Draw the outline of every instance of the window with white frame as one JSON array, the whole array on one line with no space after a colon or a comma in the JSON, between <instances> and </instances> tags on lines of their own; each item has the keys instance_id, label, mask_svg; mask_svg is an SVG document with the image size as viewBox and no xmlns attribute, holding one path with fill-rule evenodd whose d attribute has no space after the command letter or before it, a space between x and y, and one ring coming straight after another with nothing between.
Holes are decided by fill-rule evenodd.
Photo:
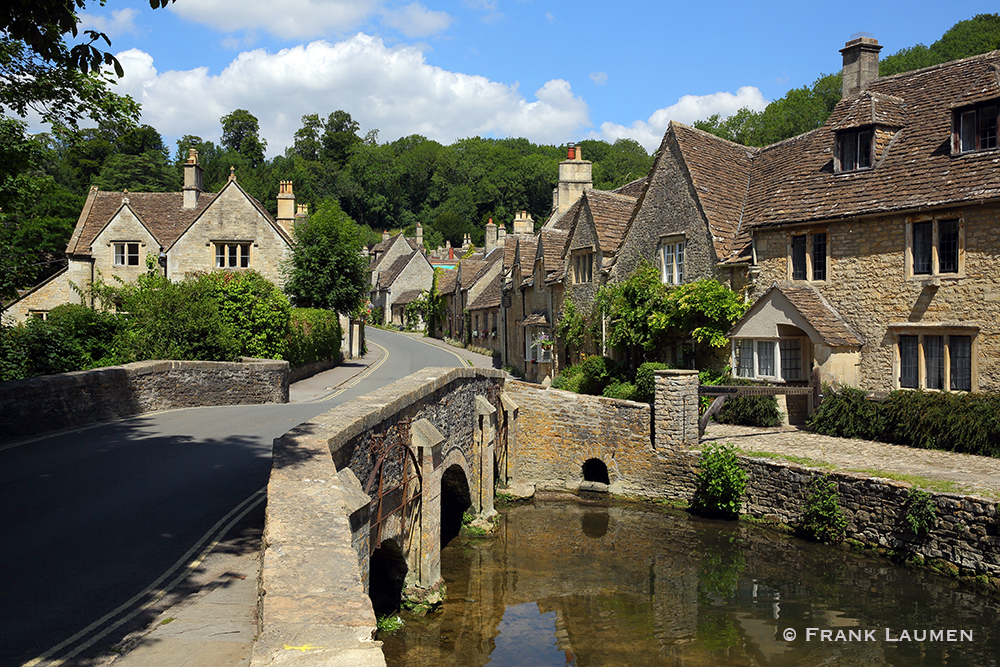
<instances>
[{"instance_id":1,"label":"window with white frame","mask_svg":"<svg viewBox=\"0 0 1000 667\"><path fill-rule=\"evenodd\" d=\"M953 153L963 153L997 149L998 121L1000 106L995 100L978 106L957 110L954 115L953 122Z\"/></svg>"},{"instance_id":2,"label":"window with white frame","mask_svg":"<svg viewBox=\"0 0 1000 667\"><path fill-rule=\"evenodd\" d=\"M737 377L775 381L801 381L805 376L803 368L803 343L801 338L783 338L779 339L734 339L732 365Z\"/></svg>"},{"instance_id":3,"label":"window with white frame","mask_svg":"<svg viewBox=\"0 0 1000 667\"><path fill-rule=\"evenodd\" d=\"M114 242L114 266L139 266L139 254L140 242Z\"/></svg>"},{"instance_id":4,"label":"window with white frame","mask_svg":"<svg viewBox=\"0 0 1000 667\"><path fill-rule=\"evenodd\" d=\"M789 279L794 280L826 281L828 274L828 245L826 232L820 231L803 234L792 234L789 240Z\"/></svg>"},{"instance_id":5,"label":"window with white frame","mask_svg":"<svg viewBox=\"0 0 1000 667\"><path fill-rule=\"evenodd\" d=\"M577 252L572 255L572 259L573 279L574 283L589 283L593 282L593 269L595 257L595 253L591 251L589 252Z\"/></svg>"},{"instance_id":6,"label":"window with white frame","mask_svg":"<svg viewBox=\"0 0 1000 667\"><path fill-rule=\"evenodd\" d=\"M661 269L661 278L663 283L669 285L679 285L684 282L685 274L685 240L681 238L669 238L661 240L659 252L659 261Z\"/></svg>"},{"instance_id":7,"label":"window with white frame","mask_svg":"<svg viewBox=\"0 0 1000 667\"><path fill-rule=\"evenodd\" d=\"M552 362L552 338L550 333L546 331L542 331L527 329L525 331L525 359L528 363L534 361L543 363Z\"/></svg>"},{"instance_id":8,"label":"window with white frame","mask_svg":"<svg viewBox=\"0 0 1000 667\"><path fill-rule=\"evenodd\" d=\"M871 168L873 163L872 154L873 144L872 140L873 132L870 127L864 129L842 132L837 135L836 172L848 172Z\"/></svg>"},{"instance_id":9,"label":"window with white frame","mask_svg":"<svg viewBox=\"0 0 1000 667\"><path fill-rule=\"evenodd\" d=\"M903 331L896 334L896 352L898 373L897 384L898 388L964 391L971 391L973 384L973 345L975 336L972 331L956 331L932 329L927 331Z\"/></svg>"},{"instance_id":10,"label":"window with white frame","mask_svg":"<svg viewBox=\"0 0 1000 667\"><path fill-rule=\"evenodd\" d=\"M249 242L215 242L215 268L248 268L250 265L250 248L252 244Z\"/></svg>"},{"instance_id":11,"label":"window with white frame","mask_svg":"<svg viewBox=\"0 0 1000 667\"><path fill-rule=\"evenodd\" d=\"M959 218L941 219L911 219L907 224L907 234L906 267L908 275L914 277L945 275L956 275L962 273L964 261L962 250L964 232L962 222Z\"/></svg>"}]
</instances>

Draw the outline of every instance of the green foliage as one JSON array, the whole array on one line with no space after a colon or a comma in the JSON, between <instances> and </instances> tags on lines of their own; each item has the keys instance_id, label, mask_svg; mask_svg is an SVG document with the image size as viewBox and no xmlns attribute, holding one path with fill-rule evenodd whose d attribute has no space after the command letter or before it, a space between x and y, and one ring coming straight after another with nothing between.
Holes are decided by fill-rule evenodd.
<instances>
[{"instance_id":1,"label":"green foliage","mask_svg":"<svg viewBox=\"0 0 1000 667\"><path fill-rule=\"evenodd\" d=\"M586 358L580 365L580 374L579 393L594 395L598 396L602 395L604 390L621 372L619 365L611 358L594 355Z\"/></svg>"},{"instance_id":2,"label":"green foliage","mask_svg":"<svg viewBox=\"0 0 1000 667\"><path fill-rule=\"evenodd\" d=\"M328 200L322 203L317 211L304 221L296 224L285 290L296 306L328 309L347 314L359 307L367 296L368 282L367 259L361 252L361 233L357 224L347 216L336 202Z\"/></svg>"},{"instance_id":3,"label":"green foliage","mask_svg":"<svg viewBox=\"0 0 1000 667\"><path fill-rule=\"evenodd\" d=\"M941 38L928 47L922 44L902 49L898 52L883 59L880 63L879 72L880 76L886 76L988 52L1000 48L1000 14L979 14L970 19L958 22L943 34Z\"/></svg>"},{"instance_id":4,"label":"green foliage","mask_svg":"<svg viewBox=\"0 0 1000 667\"><path fill-rule=\"evenodd\" d=\"M582 364L565 366L552 380L552 387L558 389L580 393L580 384L583 378L582 371Z\"/></svg>"},{"instance_id":5,"label":"green foliage","mask_svg":"<svg viewBox=\"0 0 1000 667\"><path fill-rule=\"evenodd\" d=\"M579 349L583 346L588 325L587 319L571 298L567 297L564 301L562 316L556 326L556 336L562 341L565 346Z\"/></svg>"},{"instance_id":6,"label":"green foliage","mask_svg":"<svg viewBox=\"0 0 1000 667\"><path fill-rule=\"evenodd\" d=\"M783 421L783 416L778 407L776 396L742 396L735 398L729 398L725 403L720 411L713 416L716 422L746 426L767 427L779 426ZM729 375L723 375L705 384L748 386L757 385L757 383L741 378L734 378Z\"/></svg>"},{"instance_id":7,"label":"green foliage","mask_svg":"<svg viewBox=\"0 0 1000 667\"><path fill-rule=\"evenodd\" d=\"M288 337L284 358L295 368L321 360L334 359L339 357L343 334L337 313L328 310L295 308L291 312Z\"/></svg>"},{"instance_id":8,"label":"green foliage","mask_svg":"<svg viewBox=\"0 0 1000 667\"><path fill-rule=\"evenodd\" d=\"M395 614L388 614L377 619L377 629L379 633L386 634L391 634L401 629L405 626L405 623L401 617Z\"/></svg>"},{"instance_id":9,"label":"green foliage","mask_svg":"<svg viewBox=\"0 0 1000 667\"><path fill-rule=\"evenodd\" d=\"M237 109L219 119L222 129L221 143L223 147L242 156L251 168L260 167L264 162L264 153L267 142L259 137L259 121L255 116L245 109Z\"/></svg>"},{"instance_id":10,"label":"green foliage","mask_svg":"<svg viewBox=\"0 0 1000 667\"><path fill-rule=\"evenodd\" d=\"M655 371L669 368L669 365L658 362L645 362L638 367L635 377L636 397L634 400L646 402L652 404L655 396Z\"/></svg>"},{"instance_id":11,"label":"green foliage","mask_svg":"<svg viewBox=\"0 0 1000 667\"><path fill-rule=\"evenodd\" d=\"M904 519L910 531L918 537L926 535L934 527L937 518L936 505L930 493L915 489L910 489L905 502L905 510Z\"/></svg>"},{"instance_id":12,"label":"green foliage","mask_svg":"<svg viewBox=\"0 0 1000 667\"><path fill-rule=\"evenodd\" d=\"M661 281L659 271L651 264L645 261L622 282L608 284L599 288L595 296L595 311L602 313L608 318L610 326L606 341L613 347L621 349L636 348L649 352L657 349L662 345L661 328L655 330L651 324L654 314L664 311L668 291Z\"/></svg>"},{"instance_id":13,"label":"green foliage","mask_svg":"<svg viewBox=\"0 0 1000 667\"><path fill-rule=\"evenodd\" d=\"M422 309L421 313L427 325L427 331L431 336L435 336L439 327L446 321L447 312L446 308L447 304L446 296L439 291L439 283L444 270L437 266L434 271L431 289L421 298Z\"/></svg>"},{"instance_id":14,"label":"green foliage","mask_svg":"<svg viewBox=\"0 0 1000 667\"><path fill-rule=\"evenodd\" d=\"M635 401L637 400L637 389L635 384L623 380L615 379L605 387L601 395L608 398Z\"/></svg>"},{"instance_id":15,"label":"green foliage","mask_svg":"<svg viewBox=\"0 0 1000 667\"><path fill-rule=\"evenodd\" d=\"M741 511L743 502L742 498L747 486L747 473L740 465L737 448L730 444L708 445L702 452L699 461L699 468L695 482L696 488L691 500L691 510L698 514L707 517L733 519L738 517Z\"/></svg>"},{"instance_id":16,"label":"green foliage","mask_svg":"<svg viewBox=\"0 0 1000 667\"><path fill-rule=\"evenodd\" d=\"M275 285L255 271L241 271L237 272L218 271L205 274L197 279L206 283L208 287L207 295L215 301L225 322L232 327L242 355L256 358L283 359L289 333L289 321L291 309L287 299Z\"/></svg>"},{"instance_id":17,"label":"green foliage","mask_svg":"<svg viewBox=\"0 0 1000 667\"><path fill-rule=\"evenodd\" d=\"M122 323L115 315L97 312L82 305L66 304L52 309L47 320L32 318L25 323L14 327L0 327L0 380L9 380L81 370L114 363L113 340Z\"/></svg>"},{"instance_id":18,"label":"green foliage","mask_svg":"<svg viewBox=\"0 0 1000 667\"><path fill-rule=\"evenodd\" d=\"M864 391L846 387L839 390L827 389L819 410L809 422L809 428L819 433L841 437L855 437L920 448L939 449L988 456L1000 456L1000 393L929 392L906 390L892 391L884 401L867 400Z\"/></svg>"},{"instance_id":19,"label":"green foliage","mask_svg":"<svg viewBox=\"0 0 1000 667\"><path fill-rule=\"evenodd\" d=\"M846 535L848 521L840 507L837 482L828 476L815 477L808 487L808 494L804 504L803 514L797 527L798 532L804 536L825 543L836 543L842 541Z\"/></svg>"}]
</instances>

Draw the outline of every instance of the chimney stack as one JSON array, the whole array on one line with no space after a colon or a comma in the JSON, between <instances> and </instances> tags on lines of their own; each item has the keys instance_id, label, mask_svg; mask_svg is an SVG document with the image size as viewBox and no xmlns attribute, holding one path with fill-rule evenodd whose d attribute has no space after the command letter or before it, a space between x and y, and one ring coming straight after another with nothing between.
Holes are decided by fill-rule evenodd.
<instances>
[{"instance_id":1,"label":"chimney stack","mask_svg":"<svg viewBox=\"0 0 1000 667\"><path fill-rule=\"evenodd\" d=\"M388 230L384 230L382 234L382 241L386 241L390 239L390 235Z\"/></svg>"},{"instance_id":2,"label":"chimney stack","mask_svg":"<svg viewBox=\"0 0 1000 667\"><path fill-rule=\"evenodd\" d=\"M423 232L421 223L419 221L416 223L415 238L416 243L418 251L424 252L423 237Z\"/></svg>"},{"instance_id":3,"label":"chimney stack","mask_svg":"<svg viewBox=\"0 0 1000 667\"><path fill-rule=\"evenodd\" d=\"M279 181L279 192L277 196L277 214L276 218L278 223L289 235L292 234L296 210L295 199L293 192L292 181Z\"/></svg>"},{"instance_id":4,"label":"chimney stack","mask_svg":"<svg viewBox=\"0 0 1000 667\"><path fill-rule=\"evenodd\" d=\"M549 221L553 221L572 206L582 195L585 190L593 188L592 162L582 160L582 146L570 144L568 151L568 159L559 163L559 182L557 188L553 192L553 215ZM516 229L514 233L518 233Z\"/></svg>"},{"instance_id":5,"label":"chimney stack","mask_svg":"<svg viewBox=\"0 0 1000 667\"><path fill-rule=\"evenodd\" d=\"M513 222L513 234L517 235L534 236L534 222L528 211L519 211Z\"/></svg>"},{"instance_id":6,"label":"chimney stack","mask_svg":"<svg viewBox=\"0 0 1000 667\"><path fill-rule=\"evenodd\" d=\"M188 157L184 167L183 202L183 208L187 209L191 209L197 206L199 195L203 190L202 179L202 169L200 166L196 149L190 148Z\"/></svg>"},{"instance_id":7,"label":"chimney stack","mask_svg":"<svg viewBox=\"0 0 1000 667\"><path fill-rule=\"evenodd\" d=\"M505 240L507 232L506 231L505 225L501 223L498 229L497 243L500 247L505 245Z\"/></svg>"},{"instance_id":8,"label":"chimney stack","mask_svg":"<svg viewBox=\"0 0 1000 667\"><path fill-rule=\"evenodd\" d=\"M498 232L497 227L493 222L492 218L489 218L485 231L485 246L484 250L487 255L495 248L497 247L497 238Z\"/></svg>"},{"instance_id":9,"label":"chimney stack","mask_svg":"<svg viewBox=\"0 0 1000 667\"><path fill-rule=\"evenodd\" d=\"M845 48L840 50L843 56L842 91L842 98L856 97L866 86L870 82L878 77L879 69L879 53L882 48L874 37L868 36L862 33L854 37L845 44Z\"/></svg>"}]
</instances>

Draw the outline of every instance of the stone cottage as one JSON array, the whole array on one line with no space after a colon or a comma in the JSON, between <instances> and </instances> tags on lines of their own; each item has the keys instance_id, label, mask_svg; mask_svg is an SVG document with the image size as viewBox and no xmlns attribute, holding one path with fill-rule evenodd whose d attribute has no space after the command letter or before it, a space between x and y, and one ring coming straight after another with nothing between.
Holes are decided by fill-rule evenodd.
<instances>
[{"instance_id":1,"label":"stone cottage","mask_svg":"<svg viewBox=\"0 0 1000 667\"><path fill-rule=\"evenodd\" d=\"M290 253L291 233L296 216L306 214L301 206L297 212L291 182L282 182L278 198L278 218L273 218L262 205L240 186L232 171L226 185L217 193L203 192L202 173L196 150L191 149L184 170L184 191L177 193L106 192L91 188L66 250L68 266L12 302L3 314L21 322L31 316L44 317L54 306L72 302L94 306L90 286L99 279L110 282L114 276L130 282L146 272L148 260L169 279L179 280L194 272L252 269L279 285L283 284L282 265Z\"/></svg>"}]
</instances>

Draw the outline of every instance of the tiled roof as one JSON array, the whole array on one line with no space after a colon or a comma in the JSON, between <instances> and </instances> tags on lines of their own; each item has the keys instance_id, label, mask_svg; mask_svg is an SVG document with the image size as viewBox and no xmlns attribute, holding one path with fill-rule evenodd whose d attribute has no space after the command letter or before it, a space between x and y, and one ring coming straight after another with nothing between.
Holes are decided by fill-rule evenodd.
<instances>
[{"instance_id":1,"label":"tiled roof","mask_svg":"<svg viewBox=\"0 0 1000 667\"><path fill-rule=\"evenodd\" d=\"M183 208L183 193L159 193L105 192L92 188L85 203L78 225L66 249L67 253L78 255L90 255L92 242L111 220L123 205L123 200L128 198L128 206L161 246L169 248L179 237L205 210L216 197L216 193L201 193L196 207L189 209Z\"/></svg>"},{"instance_id":2,"label":"tiled roof","mask_svg":"<svg viewBox=\"0 0 1000 667\"><path fill-rule=\"evenodd\" d=\"M691 179L692 185L708 223L717 255L722 261L737 253L749 243L749 235L743 220L743 211L750 183L752 156L757 149L748 148L673 121L667 131L673 133Z\"/></svg>"},{"instance_id":3,"label":"tiled roof","mask_svg":"<svg viewBox=\"0 0 1000 667\"><path fill-rule=\"evenodd\" d=\"M577 199L566 211L553 222L547 223L545 227L564 230L568 231L571 229L578 214L582 206L582 199Z\"/></svg>"},{"instance_id":4,"label":"tiled roof","mask_svg":"<svg viewBox=\"0 0 1000 667\"><path fill-rule=\"evenodd\" d=\"M859 346L863 344L863 338L853 330L826 301L818 291L811 287L776 286L771 288L780 291L817 331L827 344L835 346ZM766 297L766 293L761 298Z\"/></svg>"},{"instance_id":5,"label":"tiled roof","mask_svg":"<svg viewBox=\"0 0 1000 667\"><path fill-rule=\"evenodd\" d=\"M471 310L492 309L500 307L501 299L501 287L502 275L498 274L489 282L487 286L468 307Z\"/></svg>"},{"instance_id":6,"label":"tiled roof","mask_svg":"<svg viewBox=\"0 0 1000 667\"><path fill-rule=\"evenodd\" d=\"M536 259L540 256L543 261L547 279L558 279L564 272L565 263L563 258L566 244L569 236L568 232L557 229L542 229L539 234L539 241L536 252Z\"/></svg>"},{"instance_id":7,"label":"tiled roof","mask_svg":"<svg viewBox=\"0 0 1000 667\"><path fill-rule=\"evenodd\" d=\"M406 305L417 299L421 295L421 290L411 290L403 293L393 300L392 305Z\"/></svg>"},{"instance_id":8,"label":"tiled roof","mask_svg":"<svg viewBox=\"0 0 1000 667\"><path fill-rule=\"evenodd\" d=\"M549 326L548 314L543 311L539 311L532 314L525 318L521 323L521 327L534 326Z\"/></svg>"},{"instance_id":9,"label":"tiled roof","mask_svg":"<svg viewBox=\"0 0 1000 667\"><path fill-rule=\"evenodd\" d=\"M513 265L515 255L517 246L517 237L510 235L504 237L503 254L503 271L507 272Z\"/></svg>"},{"instance_id":10,"label":"tiled roof","mask_svg":"<svg viewBox=\"0 0 1000 667\"><path fill-rule=\"evenodd\" d=\"M458 267L458 282L463 289L467 289L473 285L480 273L486 266L483 260L470 258L461 260Z\"/></svg>"},{"instance_id":11,"label":"tiled roof","mask_svg":"<svg viewBox=\"0 0 1000 667\"><path fill-rule=\"evenodd\" d=\"M390 286L395 280L413 257L413 253L397 257L395 261L390 265L386 271L379 274L379 286L383 288Z\"/></svg>"},{"instance_id":12,"label":"tiled roof","mask_svg":"<svg viewBox=\"0 0 1000 667\"><path fill-rule=\"evenodd\" d=\"M610 191L613 193L638 198L642 192L648 179L648 175L630 182Z\"/></svg>"},{"instance_id":13,"label":"tiled roof","mask_svg":"<svg viewBox=\"0 0 1000 667\"><path fill-rule=\"evenodd\" d=\"M939 206L957 205L1000 198L1000 170L997 165L1000 154L995 150L955 155L951 153L952 109L986 99L1000 99L996 70L1000 65L1000 51L870 81L866 89L871 97L890 96L902 100L899 106L905 110L905 122L873 168L839 174L833 172L834 139L831 130L851 115L857 100L841 100L823 128L762 149L754 157L752 184L744 217L754 226L826 220Z\"/></svg>"},{"instance_id":14,"label":"tiled roof","mask_svg":"<svg viewBox=\"0 0 1000 667\"><path fill-rule=\"evenodd\" d=\"M457 269L442 269L439 274L437 290L441 294L453 294L455 291L457 279L458 271Z\"/></svg>"},{"instance_id":15,"label":"tiled roof","mask_svg":"<svg viewBox=\"0 0 1000 667\"><path fill-rule=\"evenodd\" d=\"M522 278L529 277L532 275L537 248L537 237L531 238L519 238L518 243L520 248L521 268L521 274Z\"/></svg>"},{"instance_id":16,"label":"tiled roof","mask_svg":"<svg viewBox=\"0 0 1000 667\"><path fill-rule=\"evenodd\" d=\"M865 89L858 97L848 101L840 119L830 128L836 131L877 125L894 128L900 128L905 125L906 113L906 105L903 99L895 96L882 94Z\"/></svg>"},{"instance_id":17,"label":"tiled roof","mask_svg":"<svg viewBox=\"0 0 1000 667\"><path fill-rule=\"evenodd\" d=\"M590 210L598 236L599 243L604 254L608 256L615 254L620 246L637 200L633 197L596 190L590 190L585 192L581 199L586 199L585 206Z\"/></svg>"}]
</instances>

